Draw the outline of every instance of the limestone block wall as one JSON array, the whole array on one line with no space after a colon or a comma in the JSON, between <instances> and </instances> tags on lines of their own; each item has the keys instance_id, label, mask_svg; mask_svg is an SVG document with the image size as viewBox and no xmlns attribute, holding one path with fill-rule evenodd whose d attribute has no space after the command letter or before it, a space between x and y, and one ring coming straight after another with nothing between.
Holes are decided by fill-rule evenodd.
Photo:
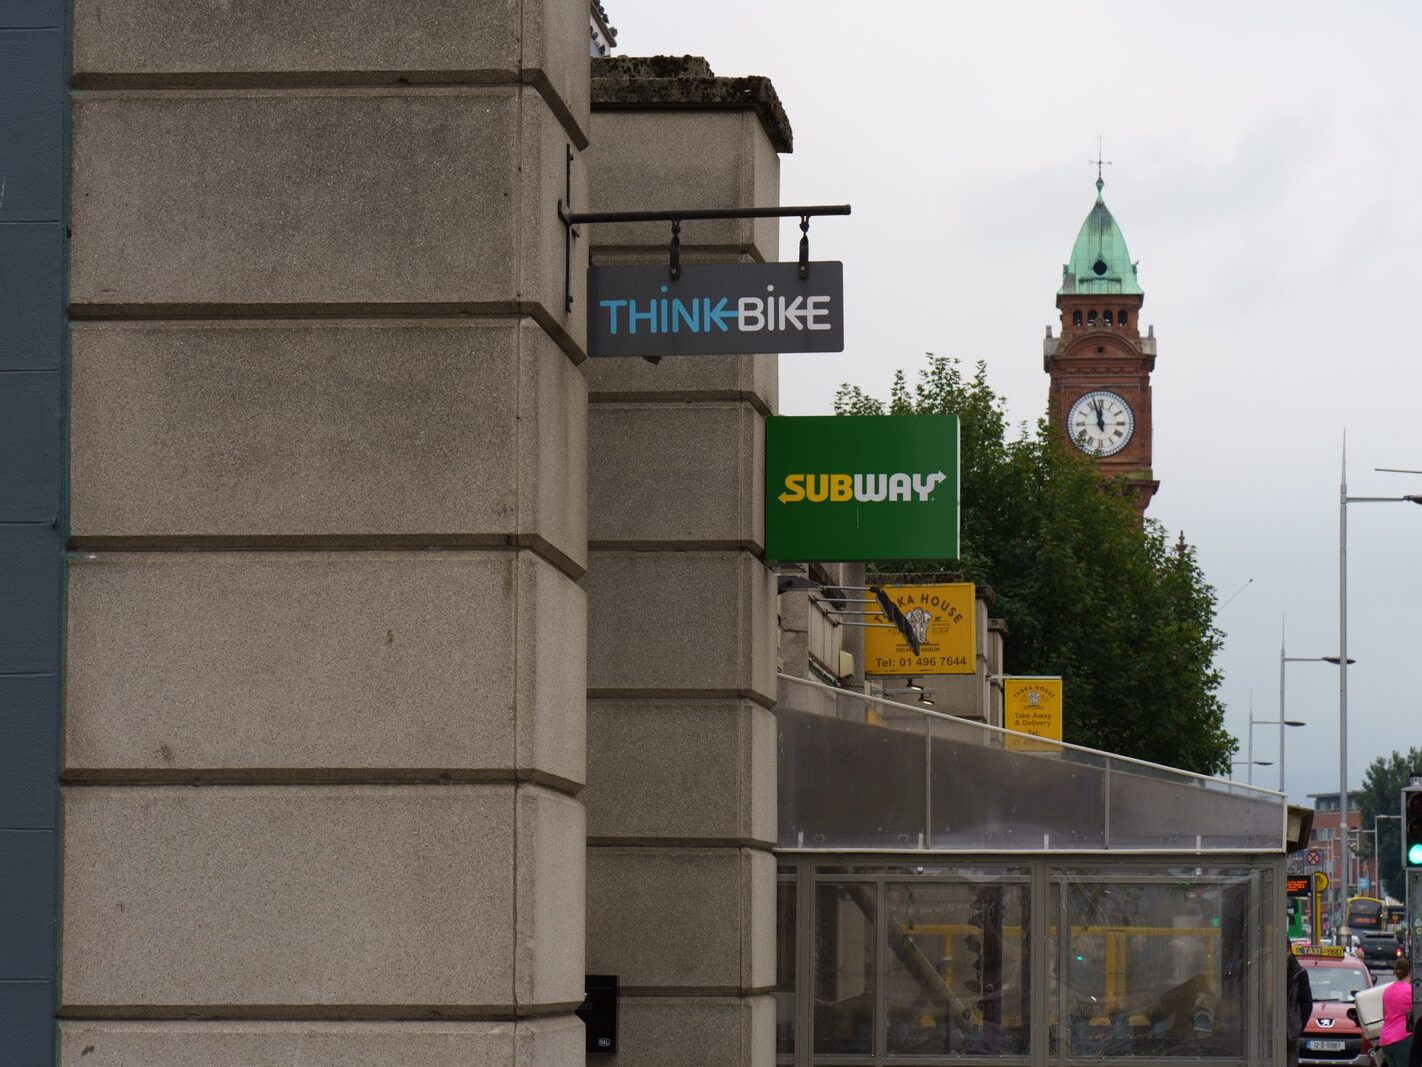
<instances>
[{"instance_id":1,"label":"limestone block wall","mask_svg":"<svg viewBox=\"0 0 1422 1067\"><path fill-rule=\"evenodd\" d=\"M779 596L779 665L782 673L823 682L833 676L840 685L862 691L864 683L864 630L861 624L867 621L864 617L836 613L836 608L855 610L865 594L855 587L846 591L835 586L863 587L866 581L864 563L815 563L804 566L803 575L822 584L822 588L812 596L810 591L791 589ZM853 670L847 675L840 675L842 651L852 656Z\"/></svg>"},{"instance_id":2,"label":"limestone block wall","mask_svg":"<svg viewBox=\"0 0 1422 1067\"><path fill-rule=\"evenodd\" d=\"M777 406L776 356L667 358L655 366L636 359L599 359L584 365L589 385L588 744L588 970L618 975L622 994L618 1065L769 1065L774 1059L775 907L775 799L776 589L774 576L762 561L764 417ZM789 150L789 131L764 79L715 79L703 60L595 60L589 178L593 210L761 205L778 203L778 151ZM727 221L683 225L682 261L740 262L777 259L777 227L771 222ZM594 225L585 231L597 263L664 261L668 225Z\"/></svg>"},{"instance_id":3,"label":"limestone block wall","mask_svg":"<svg viewBox=\"0 0 1422 1067\"><path fill-rule=\"evenodd\" d=\"M69 526L64 742L60 1017L63 1064L469 1063L487 1065L582 1063L584 958L586 611L586 393L582 317L564 308L563 231L556 214L570 154L574 202L585 204L589 101L586 4L568 0L330 0L196 4L167 0L75 0L72 15Z\"/></svg>"}]
</instances>

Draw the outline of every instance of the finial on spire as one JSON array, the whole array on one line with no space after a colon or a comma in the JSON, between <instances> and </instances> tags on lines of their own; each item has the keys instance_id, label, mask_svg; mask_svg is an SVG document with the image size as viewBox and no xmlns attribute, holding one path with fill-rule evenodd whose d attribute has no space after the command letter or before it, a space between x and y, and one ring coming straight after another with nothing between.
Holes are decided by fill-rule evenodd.
<instances>
[{"instance_id":1,"label":"finial on spire","mask_svg":"<svg viewBox=\"0 0 1422 1067\"><path fill-rule=\"evenodd\" d=\"M1096 160L1087 161L1096 166L1098 171L1096 186L1098 193L1098 202L1102 201L1102 192L1104 188L1103 167L1106 165L1112 165L1112 161L1108 161L1104 160L1103 137L1098 136L1098 154Z\"/></svg>"}]
</instances>

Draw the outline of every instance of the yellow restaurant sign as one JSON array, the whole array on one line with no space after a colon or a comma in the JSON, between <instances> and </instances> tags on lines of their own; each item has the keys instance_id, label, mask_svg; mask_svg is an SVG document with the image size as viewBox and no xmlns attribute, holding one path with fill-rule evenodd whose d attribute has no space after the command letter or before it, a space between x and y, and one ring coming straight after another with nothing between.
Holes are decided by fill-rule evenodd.
<instances>
[{"instance_id":1,"label":"yellow restaurant sign","mask_svg":"<svg viewBox=\"0 0 1422 1067\"><path fill-rule=\"evenodd\" d=\"M1003 680L1004 703L1004 729L1057 741L1062 739L1063 720L1062 679L1058 677L1005 676ZM1017 751L1054 751L1058 746L1011 735L1005 738L1006 748Z\"/></svg>"},{"instance_id":2,"label":"yellow restaurant sign","mask_svg":"<svg viewBox=\"0 0 1422 1067\"><path fill-rule=\"evenodd\" d=\"M976 628L974 620L975 586L969 582L901 586L883 586L884 591L905 615L920 643L920 653L915 656L906 640L896 629L876 628L865 629L865 675L915 676L920 675L973 674L976 668ZM879 609L872 594L866 594L866 609L872 613ZM868 615L865 621L883 624L882 617Z\"/></svg>"}]
</instances>

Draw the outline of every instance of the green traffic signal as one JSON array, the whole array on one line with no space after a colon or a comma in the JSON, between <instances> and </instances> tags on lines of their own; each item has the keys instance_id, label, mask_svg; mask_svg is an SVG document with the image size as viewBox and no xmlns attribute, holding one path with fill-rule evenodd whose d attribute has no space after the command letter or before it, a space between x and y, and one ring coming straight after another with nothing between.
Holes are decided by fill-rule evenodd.
<instances>
[{"instance_id":1,"label":"green traffic signal","mask_svg":"<svg viewBox=\"0 0 1422 1067\"><path fill-rule=\"evenodd\" d=\"M1422 841L1410 844L1407 853L1407 861L1409 866L1422 866Z\"/></svg>"}]
</instances>

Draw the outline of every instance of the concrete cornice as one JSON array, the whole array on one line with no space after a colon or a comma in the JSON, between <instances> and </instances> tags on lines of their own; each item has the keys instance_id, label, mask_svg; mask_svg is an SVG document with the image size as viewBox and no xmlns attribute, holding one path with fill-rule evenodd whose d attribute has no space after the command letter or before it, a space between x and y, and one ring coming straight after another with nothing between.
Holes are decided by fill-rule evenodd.
<instances>
[{"instance_id":1,"label":"concrete cornice","mask_svg":"<svg viewBox=\"0 0 1422 1067\"><path fill-rule=\"evenodd\" d=\"M777 153L793 152L793 135L789 120L769 78L757 76L735 78L715 76L706 59L694 56L664 56L642 57L621 56L592 59L592 110L687 110L745 109L755 111Z\"/></svg>"}]
</instances>

